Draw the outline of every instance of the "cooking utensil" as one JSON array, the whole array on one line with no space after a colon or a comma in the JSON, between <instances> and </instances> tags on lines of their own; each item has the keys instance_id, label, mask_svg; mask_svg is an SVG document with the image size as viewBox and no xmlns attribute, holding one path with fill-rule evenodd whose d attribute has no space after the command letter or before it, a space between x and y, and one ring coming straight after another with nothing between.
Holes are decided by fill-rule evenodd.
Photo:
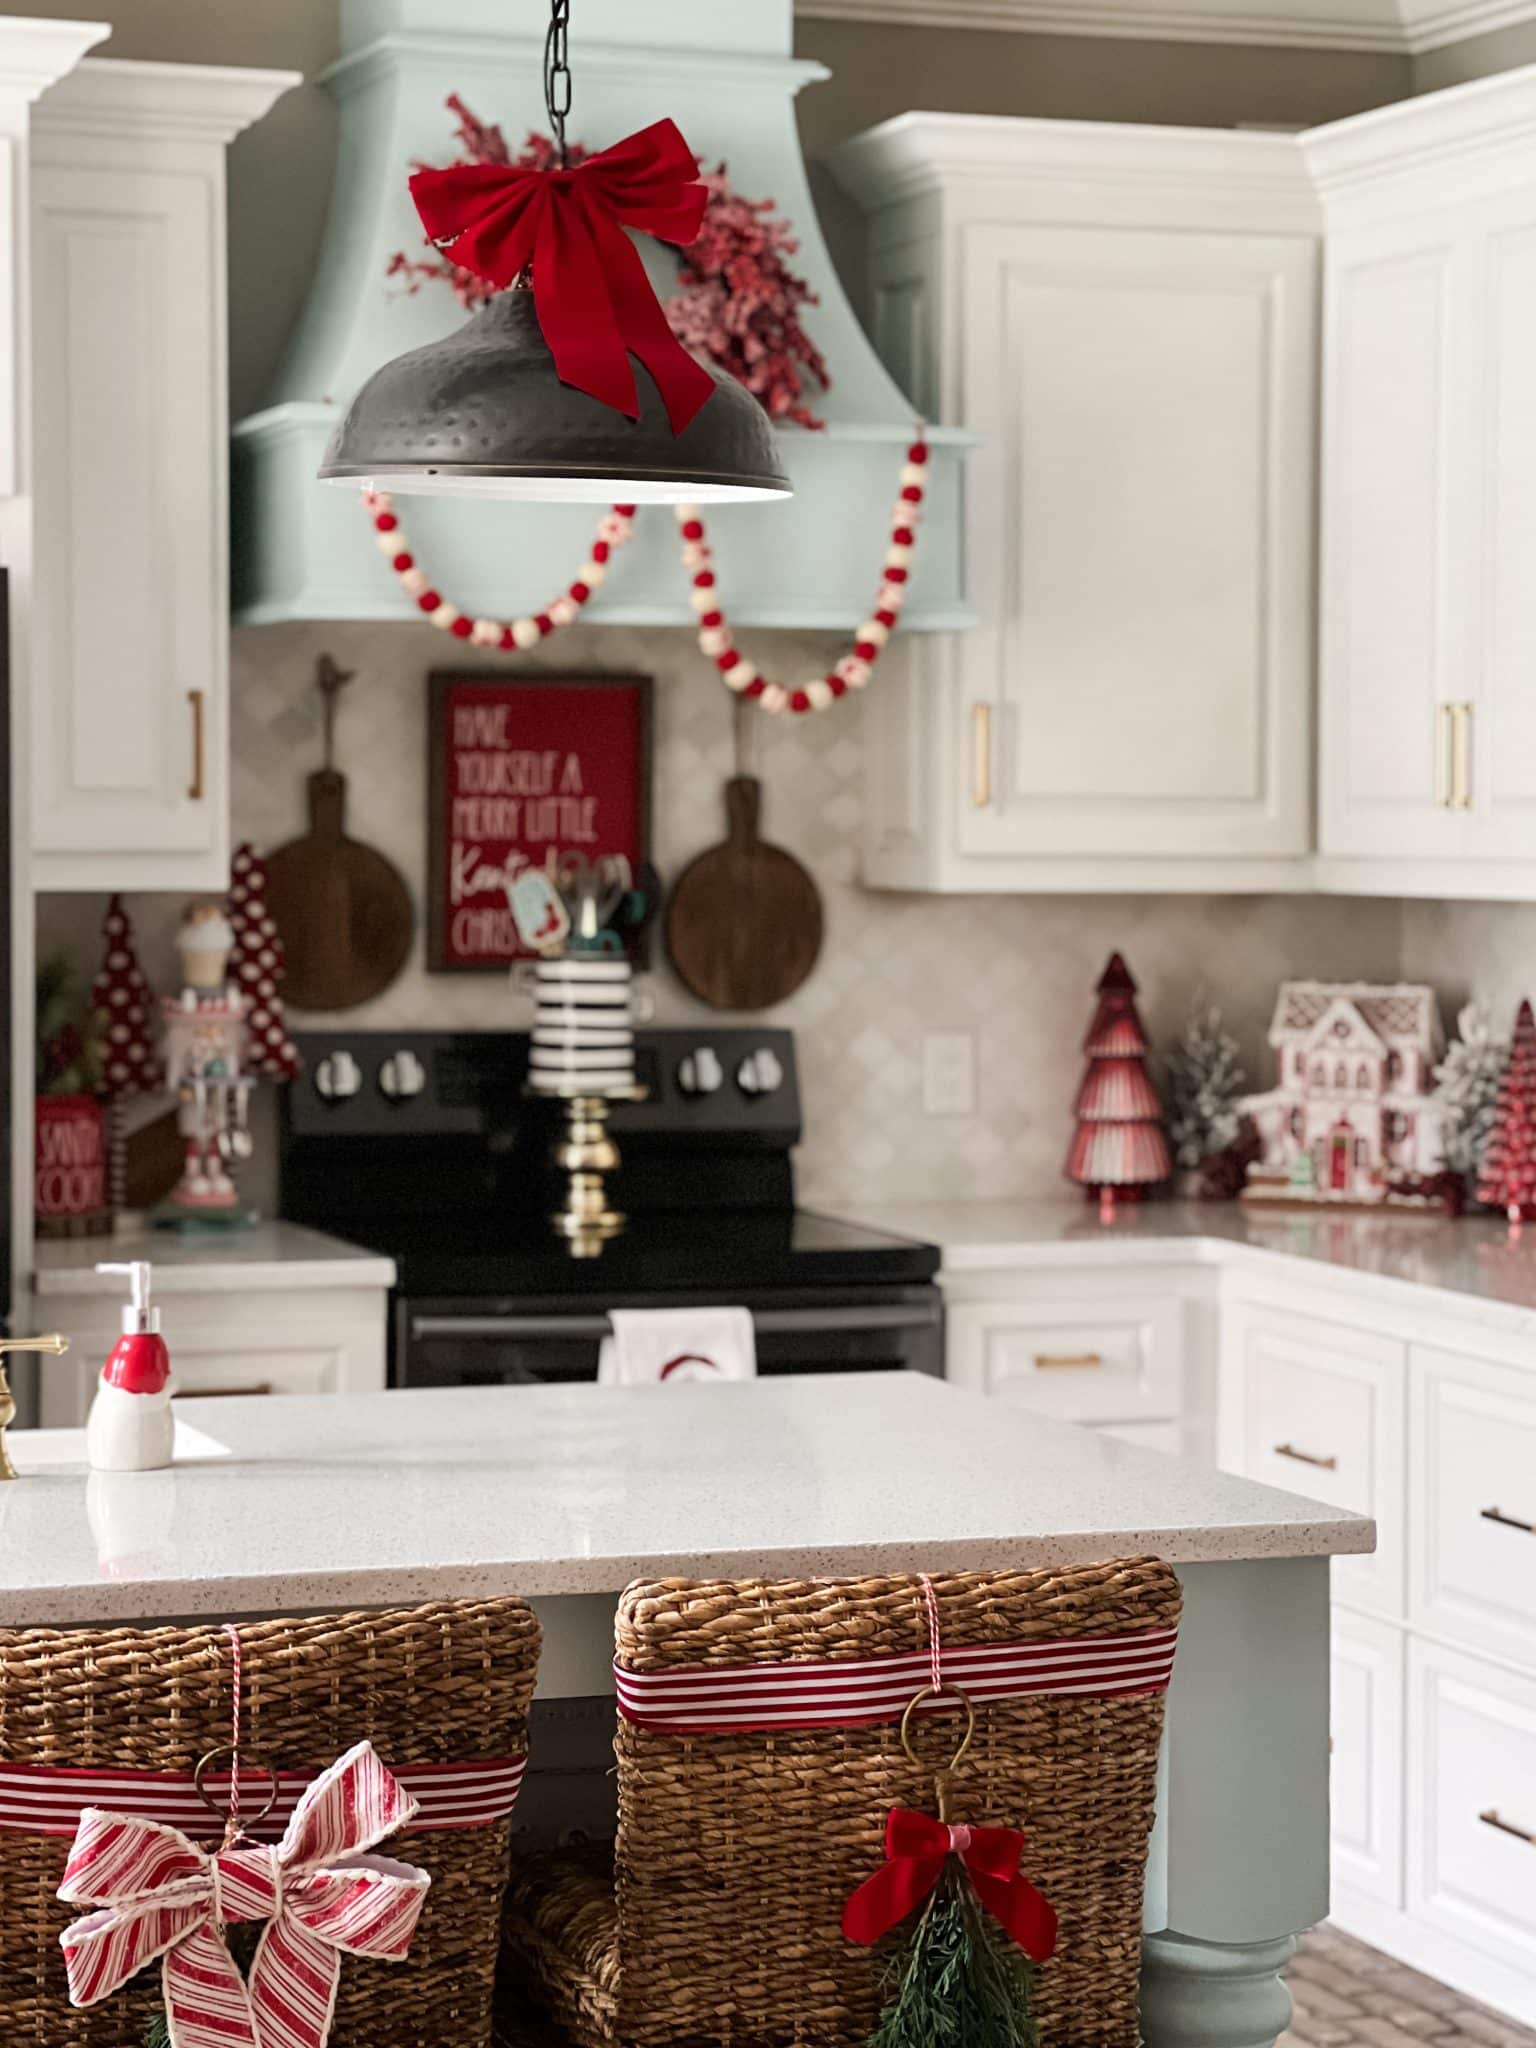
<instances>
[{"instance_id":1,"label":"cooking utensil","mask_svg":"<svg viewBox=\"0 0 1536 2048\"><path fill-rule=\"evenodd\" d=\"M268 859L268 903L286 950L285 1001L297 1009L333 1011L353 1008L380 993L398 976L410 952L415 920L410 894L400 873L384 855L345 833L346 779L333 765L336 698L352 674L341 670L327 653L319 656L316 684L323 700L324 765L308 779L309 832L274 852Z\"/></svg>"},{"instance_id":2,"label":"cooking utensil","mask_svg":"<svg viewBox=\"0 0 1536 2048\"><path fill-rule=\"evenodd\" d=\"M694 858L675 883L665 917L665 942L675 970L692 993L716 1008L755 1011L782 1002L806 980L818 957L823 935L823 907L813 878L790 853L760 838L761 784L754 776L736 775L724 785L728 838Z\"/></svg>"}]
</instances>

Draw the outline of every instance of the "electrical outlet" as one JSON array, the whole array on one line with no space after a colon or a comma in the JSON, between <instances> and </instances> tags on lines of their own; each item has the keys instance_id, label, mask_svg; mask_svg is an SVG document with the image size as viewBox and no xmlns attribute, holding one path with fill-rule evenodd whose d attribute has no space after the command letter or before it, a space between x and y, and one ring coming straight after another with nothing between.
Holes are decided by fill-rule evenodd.
<instances>
[{"instance_id":1,"label":"electrical outlet","mask_svg":"<svg viewBox=\"0 0 1536 2048\"><path fill-rule=\"evenodd\" d=\"M973 1114L975 1106L975 1040L969 1033L938 1033L926 1035L923 1042L923 1106L929 1116L961 1116Z\"/></svg>"}]
</instances>

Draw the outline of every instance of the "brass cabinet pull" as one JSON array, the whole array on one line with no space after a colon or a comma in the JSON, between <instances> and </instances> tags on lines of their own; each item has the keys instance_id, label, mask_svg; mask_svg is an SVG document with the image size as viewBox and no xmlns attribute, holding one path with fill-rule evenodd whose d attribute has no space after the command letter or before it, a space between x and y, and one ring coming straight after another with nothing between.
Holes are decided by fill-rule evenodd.
<instances>
[{"instance_id":1,"label":"brass cabinet pull","mask_svg":"<svg viewBox=\"0 0 1536 2048\"><path fill-rule=\"evenodd\" d=\"M205 694L202 689L189 689L187 695L192 717L192 774L187 793L189 801L198 802L204 799L205 722L204 718Z\"/></svg>"},{"instance_id":2,"label":"brass cabinet pull","mask_svg":"<svg viewBox=\"0 0 1536 2048\"><path fill-rule=\"evenodd\" d=\"M1480 1822L1517 1839L1536 1848L1536 1834L1502 1818L1496 1808L1490 1808L1480 1812L1478 1816Z\"/></svg>"},{"instance_id":3,"label":"brass cabinet pull","mask_svg":"<svg viewBox=\"0 0 1536 2048\"><path fill-rule=\"evenodd\" d=\"M270 1396L276 1391L272 1382L259 1382L246 1385L219 1387L176 1386L175 1392L179 1398L195 1399Z\"/></svg>"},{"instance_id":4,"label":"brass cabinet pull","mask_svg":"<svg viewBox=\"0 0 1536 2048\"><path fill-rule=\"evenodd\" d=\"M1313 1454L1287 1443L1276 1444L1273 1448L1275 1454L1317 1468L1332 1471L1337 1469L1337 1457L1333 1455L1323 1455Z\"/></svg>"},{"instance_id":5,"label":"brass cabinet pull","mask_svg":"<svg viewBox=\"0 0 1536 2048\"><path fill-rule=\"evenodd\" d=\"M988 702L973 704L973 785L972 796L973 808L987 808L992 802L992 707Z\"/></svg>"},{"instance_id":6,"label":"brass cabinet pull","mask_svg":"<svg viewBox=\"0 0 1536 2048\"><path fill-rule=\"evenodd\" d=\"M1034 1366L1040 1370L1100 1368L1105 1362L1103 1355L1097 1352L1086 1352L1078 1354L1034 1354Z\"/></svg>"},{"instance_id":7,"label":"brass cabinet pull","mask_svg":"<svg viewBox=\"0 0 1536 2048\"><path fill-rule=\"evenodd\" d=\"M1435 803L1437 808L1450 809L1453 802L1453 782L1452 769L1453 747L1452 734L1453 708L1449 703L1441 702L1436 705L1435 787Z\"/></svg>"},{"instance_id":8,"label":"brass cabinet pull","mask_svg":"<svg viewBox=\"0 0 1536 2048\"><path fill-rule=\"evenodd\" d=\"M1470 729L1474 707L1469 701L1451 705L1452 751L1452 807L1464 810L1472 808Z\"/></svg>"},{"instance_id":9,"label":"brass cabinet pull","mask_svg":"<svg viewBox=\"0 0 1536 2048\"><path fill-rule=\"evenodd\" d=\"M1504 1513L1496 1506L1481 1509L1480 1517L1501 1526L1525 1533L1536 1535L1536 1524Z\"/></svg>"}]
</instances>

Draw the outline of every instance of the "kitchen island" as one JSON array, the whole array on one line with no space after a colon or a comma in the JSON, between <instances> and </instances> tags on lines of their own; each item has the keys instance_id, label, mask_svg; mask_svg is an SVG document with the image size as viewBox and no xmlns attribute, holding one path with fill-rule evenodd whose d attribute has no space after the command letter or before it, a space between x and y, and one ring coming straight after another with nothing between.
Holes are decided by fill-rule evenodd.
<instances>
[{"instance_id":1,"label":"kitchen island","mask_svg":"<svg viewBox=\"0 0 1536 2048\"><path fill-rule=\"evenodd\" d=\"M80 1432L43 1430L12 1439L22 1481L0 1490L0 1626L308 1610L517 1591L535 1601L547 1633L540 1692L570 1698L609 1691L613 1597L633 1577L851 1574L1035 1566L1156 1552L1178 1567L1187 1603L1170 1699L1159 1816L1147 1881L1144 2017L1148 2042L1255 2048L1284 2030L1290 2006L1279 1977L1297 1934L1325 1915L1328 1902L1328 1557L1372 1548L1373 1524L1336 1509L1004 1408L913 1374L767 1380L723 1387L477 1389L180 1403L179 1464L159 1475L86 1475Z\"/></svg>"}]
</instances>

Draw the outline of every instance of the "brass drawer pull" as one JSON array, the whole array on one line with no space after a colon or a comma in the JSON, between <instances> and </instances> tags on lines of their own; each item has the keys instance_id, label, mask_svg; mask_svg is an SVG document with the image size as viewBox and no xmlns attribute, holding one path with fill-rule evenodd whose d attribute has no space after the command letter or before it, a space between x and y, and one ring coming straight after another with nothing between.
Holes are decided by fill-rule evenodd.
<instances>
[{"instance_id":1,"label":"brass drawer pull","mask_svg":"<svg viewBox=\"0 0 1536 2048\"><path fill-rule=\"evenodd\" d=\"M192 774L187 793L188 801L202 801L205 793L204 784L205 724L204 716L205 694L202 689L190 689L187 693L192 719Z\"/></svg>"},{"instance_id":2,"label":"brass drawer pull","mask_svg":"<svg viewBox=\"0 0 1536 2048\"><path fill-rule=\"evenodd\" d=\"M1525 1533L1536 1535L1536 1524L1504 1513L1496 1506L1480 1510L1480 1517L1502 1526Z\"/></svg>"},{"instance_id":3,"label":"brass drawer pull","mask_svg":"<svg viewBox=\"0 0 1536 2048\"><path fill-rule=\"evenodd\" d=\"M178 1398L194 1399L269 1396L275 1392L274 1385L269 1382L223 1387L185 1387L179 1386L175 1389Z\"/></svg>"},{"instance_id":4,"label":"brass drawer pull","mask_svg":"<svg viewBox=\"0 0 1536 2048\"><path fill-rule=\"evenodd\" d=\"M1105 1362L1103 1355L1097 1352L1086 1352L1078 1354L1047 1354L1038 1353L1034 1354L1034 1366L1039 1370L1100 1368Z\"/></svg>"},{"instance_id":5,"label":"brass drawer pull","mask_svg":"<svg viewBox=\"0 0 1536 2048\"><path fill-rule=\"evenodd\" d=\"M1478 1816L1480 1822L1517 1839L1536 1848L1536 1834L1502 1818L1496 1808L1490 1808L1480 1812Z\"/></svg>"},{"instance_id":6,"label":"brass drawer pull","mask_svg":"<svg viewBox=\"0 0 1536 2048\"><path fill-rule=\"evenodd\" d=\"M1452 752L1453 706L1441 701L1436 707L1435 790L1435 803L1438 808L1450 809L1453 802Z\"/></svg>"},{"instance_id":7,"label":"brass drawer pull","mask_svg":"<svg viewBox=\"0 0 1536 2048\"><path fill-rule=\"evenodd\" d=\"M1336 1470L1338 1461L1335 1455L1320 1455L1307 1452L1289 1443L1280 1443L1273 1447L1275 1454L1317 1468L1331 1471Z\"/></svg>"},{"instance_id":8,"label":"brass drawer pull","mask_svg":"<svg viewBox=\"0 0 1536 2048\"><path fill-rule=\"evenodd\" d=\"M981 702L973 705L973 786L972 797L973 807L979 809L989 807L992 801L992 708L990 703Z\"/></svg>"}]
</instances>

